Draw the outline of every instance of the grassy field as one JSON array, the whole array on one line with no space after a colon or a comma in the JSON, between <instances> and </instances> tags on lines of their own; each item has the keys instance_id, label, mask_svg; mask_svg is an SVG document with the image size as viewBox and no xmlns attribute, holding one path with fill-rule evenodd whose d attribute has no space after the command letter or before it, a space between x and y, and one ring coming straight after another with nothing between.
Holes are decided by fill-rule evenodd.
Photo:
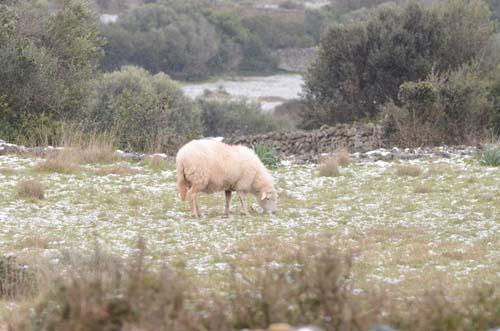
<instances>
[{"instance_id":1,"label":"grassy field","mask_svg":"<svg viewBox=\"0 0 500 331\"><path fill-rule=\"evenodd\" d=\"M422 283L444 282L453 287L471 286L480 281L492 281L500 276L500 169L480 166L475 159L442 159L410 162L381 162L353 163L342 169L339 177L319 177L316 165L283 165L273 172L279 193L279 212L272 216L262 215L256 201L251 200L255 210L249 218L241 215L238 201L234 198L230 218L223 217L223 194L201 196L200 206L205 215L200 219L190 219L187 203L180 202L177 197L174 166L166 161L83 165L64 174L47 171L38 166L42 159L3 155L0 159L0 220L2 227L0 234L0 247L3 252L13 252L19 255L38 253L52 257L56 263L61 250L92 250L97 240L105 249L122 256L127 256L139 237L146 237L152 262L164 259L183 259L194 273L211 276L224 267L226 258L244 254L245 243L258 241L265 246L269 238L292 245L301 241L326 241L341 250L351 252L355 255L354 279L361 289L379 284L405 294L414 294L422 289ZM34 179L42 184L45 199L40 200L23 197L18 194L20 182ZM417 172L405 171L405 168L417 168Z\"/></svg>"},{"instance_id":2,"label":"grassy field","mask_svg":"<svg viewBox=\"0 0 500 331\"><path fill-rule=\"evenodd\" d=\"M227 219L223 215L223 194L203 195L200 200L203 216L199 219L191 219L187 202L180 202L177 196L174 165L166 161L157 159L136 163L122 162L80 165L61 169L49 166L40 158L9 155L0 157L0 249L4 254L13 253L22 261L42 260L56 268L63 265L67 254L91 254L98 242L102 250L118 256L126 257L132 254L138 238L145 238L148 249L145 260L152 265L159 265L165 261L184 264L200 288L222 283L230 260L244 264L249 254L278 253L309 243L321 243L353 256L352 281L353 292L360 297L369 292L382 291L393 300L416 297L433 288L444 288L450 295L484 284L497 284L500 276L500 169L481 166L475 158L444 158L409 161L352 163L342 168L338 177L318 177L318 165L298 165L283 163L273 172L279 195L279 212L271 216L261 214L256 201L251 201L254 210L249 217L241 216L238 199L233 199L232 214Z\"/></svg>"}]
</instances>

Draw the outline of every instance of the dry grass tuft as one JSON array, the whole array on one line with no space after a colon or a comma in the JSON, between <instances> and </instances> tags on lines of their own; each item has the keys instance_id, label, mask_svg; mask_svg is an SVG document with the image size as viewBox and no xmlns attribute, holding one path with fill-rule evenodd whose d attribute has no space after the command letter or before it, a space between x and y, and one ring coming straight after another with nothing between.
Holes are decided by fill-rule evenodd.
<instances>
[{"instance_id":1,"label":"dry grass tuft","mask_svg":"<svg viewBox=\"0 0 500 331\"><path fill-rule=\"evenodd\" d=\"M421 185L417 185L414 189L414 193L420 194L424 194L431 193L433 190L432 186L428 184L419 184Z\"/></svg>"},{"instance_id":2,"label":"dry grass tuft","mask_svg":"<svg viewBox=\"0 0 500 331\"><path fill-rule=\"evenodd\" d=\"M414 330L418 331L437 330L449 331L460 330L495 330L500 324L500 292L497 287L491 285L464 291L461 298L453 298L449 296L444 286L429 292L420 298L407 300L398 307L393 307L388 319L390 324L398 330Z\"/></svg>"},{"instance_id":3,"label":"dry grass tuft","mask_svg":"<svg viewBox=\"0 0 500 331\"><path fill-rule=\"evenodd\" d=\"M35 180L24 180L26 181L22 181L17 184L17 193L19 197L27 199L36 199L40 200L44 199L45 195L44 193L44 189L42 185L39 181Z\"/></svg>"},{"instance_id":4,"label":"dry grass tuft","mask_svg":"<svg viewBox=\"0 0 500 331\"><path fill-rule=\"evenodd\" d=\"M119 164L108 167L101 168L96 171L96 174L102 176L110 175L111 174L123 176L127 176L132 175L136 173L136 171L130 167L127 163L119 163Z\"/></svg>"},{"instance_id":5,"label":"dry grass tuft","mask_svg":"<svg viewBox=\"0 0 500 331\"><path fill-rule=\"evenodd\" d=\"M141 165L145 166L156 172L167 170L171 165L169 161L161 157L157 156L152 156L154 157L148 157L144 159L141 163Z\"/></svg>"},{"instance_id":6,"label":"dry grass tuft","mask_svg":"<svg viewBox=\"0 0 500 331\"><path fill-rule=\"evenodd\" d=\"M143 200L137 197L131 197L128 202L129 206L134 207L138 207L144 204Z\"/></svg>"},{"instance_id":7,"label":"dry grass tuft","mask_svg":"<svg viewBox=\"0 0 500 331\"><path fill-rule=\"evenodd\" d=\"M200 289L182 264L165 266L159 270L148 267L144 245L141 241L130 260L121 260L97 251L95 256L69 260L67 272L50 280L40 293L37 300L19 308L9 315L9 329L22 331L27 330L218 330L265 329L274 323L287 323L291 325L315 325L327 331L348 330L367 330L382 322L398 330L441 330L445 331L464 330L487 330L500 325L500 293L495 283L487 287L464 290L459 297L452 297L444 286L417 298L403 298L388 303L375 293L380 289L360 295L353 295L351 266L352 259L333 248L331 244L306 241L300 243L280 242L268 235L248 242L245 258L236 257L224 261L229 267L224 272L225 281L218 286ZM0 293L11 298L38 284L31 281L11 258L0 259Z\"/></svg>"},{"instance_id":8,"label":"dry grass tuft","mask_svg":"<svg viewBox=\"0 0 500 331\"><path fill-rule=\"evenodd\" d=\"M341 147L337 149L335 153L335 157L339 165L343 167L347 167L350 163L350 156L347 148L345 147Z\"/></svg>"},{"instance_id":9,"label":"dry grass tuft","mask_svg":"<svg viewBox=\"0 0 500 331\"><path fill-rule=\"evenodd\" d=\"M319 168L319 176L324 177L336 177L340 175L340 172L339 172L337 160L334 158L330 158L322 162Z\"/></svg>"},{"instance_id":10,"label":"dry grass tuft","mask_svg":"<svg viewBox=\"0 0 500 331\"><path fill-rule=\"evenodd\" d=\"M48 249L50 245L49 246L50 241L45 237L38 233L36 233L32 235L16 242L16 248L21 249L27 248Z\"/></svg>"},{"instance_id":11,"label":"dry grass tuft","mask_svg":"<svg viewBox=\"0 0 500 331\"><path fill-rule=\"evenodd\" d=\"M79 159L78 154L75 150L66 149L49 156L49 158L35 166L35 170L39 172L52 172L64 174L72 174L77 172L81 169L78 164Z\"/></svg>"},{"instance_id":12,"label":"dry grass tuft","mask_svg":"<svg viewBox=\"0 0 500 331\"><path fill-rule=\"evenodd\" d=\"M88 141L84 142L84 144L80 147L82 152L81 159L80 163L111 163L117 160L117 158L114 147L113 141L106 137L97 138L91 137Z\"/></svg>"},{"instance_id":13,"label":"dry grass tuft","mask_svg":"<svg viewBox=\"0 0 500 331\"><path fill-rule=\"evenodd\" d=\"M190 284L180 274L164 268L159 271L148 270L145 265L144 249L139 248L136 255L128 263L115 259L108 259L98 251L89 263L73 262L65 276L53 279L48 289L41 294L38 302L29 307L23 307L9 321L9 329L20 330L116 330L201 330L193 327L200 319L195 310L186 304Z\"/></svg>"},{"instance_id":14,"label":"dry grass tuft","mask_svg":"<svg viewBox=\"0 0 500 331\"><path fill-rule=\"evenodd\" d=\"M396 167L396 175L401 176L405 176L416 177L421 175L423 170L419 167L415 165L400 165Z\"/></svg>"},{"instance_id":15,"label":"dry grass tuft","mask_svg":"<svg viewBox=\"0 0 500 331\"><path fill-rule=\"evenodd\" d=\"M0 256L0 297L4 299L14 299L34 294L37 286L36 278L34 276L33 271L27 268L18 262L15 256Z\"/></svg>"},{"instance_id":16,"label":"dry grass tuft","mask_svg":"<svg viewBox=\"0 0 500 331\"><path fill-rule=\"evenodd\" d=\"M76 154L77 158L76 162L85 164L92 163L111 163L117 160L114 145L114 138L112 134L106 133L84 133L76 129L74 130L68 129L62 137L60 143L66 150L71 150Z\"/></svg>"},{"instance_id":17,"label":"dry grass tuft","mask_svg":"<svg viewBox=\"0 0 500 331\"><path fill-rule=\"evenodd\" d=\"M15 171L17 170L9 168L5 167L0 167L0 175L9 176L13 175L17 172Z\"/></svg>"}]
</instances>

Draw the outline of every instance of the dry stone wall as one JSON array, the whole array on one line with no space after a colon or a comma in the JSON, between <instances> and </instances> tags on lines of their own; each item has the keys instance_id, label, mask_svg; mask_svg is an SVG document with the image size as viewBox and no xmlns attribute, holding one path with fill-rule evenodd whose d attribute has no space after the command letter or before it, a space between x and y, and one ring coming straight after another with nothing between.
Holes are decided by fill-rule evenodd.
<instances>
[{"instance_id":1,"label":"dry stone wall","mask_svg":"<svg viewBox=\"0 0 500 331\"><path fill-rule=\"evenodd\" d=\"M383 131L380 125L372 124L356 123L354 124L339 124L335 126L324 126L319 129L310 131L274 132L263 134L248 136L238 136L225 138L224 142L232 144L240 144L250 146L258 144L264 144L272 146L281 157L294 155L306 159L314 159L324 153L332 153L339 147L347 147L351 153L358 152L365 152L383 147Z\"/></svg>"}]
</instances>

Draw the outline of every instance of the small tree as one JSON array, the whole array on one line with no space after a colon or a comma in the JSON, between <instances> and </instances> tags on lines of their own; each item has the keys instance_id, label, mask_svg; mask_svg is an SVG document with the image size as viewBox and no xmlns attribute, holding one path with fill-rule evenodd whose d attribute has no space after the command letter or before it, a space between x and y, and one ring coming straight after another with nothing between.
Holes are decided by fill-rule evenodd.
<instances>
[{"instance_id":1,"label":"small tree","mask_svg":"<svg viewBox=\"0 0 500 331\"><path fill-rule=\"evenodd\" d=\"M187 139L197 137L201 132L201 128L198 109L182 92L178 86L166 75L162 73L152 76L144 69L131 66L125 66L120 71L104 74L101 79L95 81L94 90L86 117L87 129L101 131L112 131L116 133L120 147L132 150L162 150L176 147Z\"/></svg>"},{"instance_id":2,"label":"small tree","mask_svg":"<svg viewBox=\"0 0 500 331\"><path fill-rule=\"evenodd\" d=\"M322 40L316 61L310 68L306 76L305 92L307 100L312 104L309 120L317 126L326 123L342 122L377 116L380 111L380 105L391 99L396 101L400 85L405 82L423 80L434 68L440 71L453 70L474 60L481 52L494 30L494 23L490 19L490 12L483 0L449 0L436 7L428 8L413 2L402 9L390 7L381 8L366 22L335 26L331 28Z\"/></svg>"}]
</instances>

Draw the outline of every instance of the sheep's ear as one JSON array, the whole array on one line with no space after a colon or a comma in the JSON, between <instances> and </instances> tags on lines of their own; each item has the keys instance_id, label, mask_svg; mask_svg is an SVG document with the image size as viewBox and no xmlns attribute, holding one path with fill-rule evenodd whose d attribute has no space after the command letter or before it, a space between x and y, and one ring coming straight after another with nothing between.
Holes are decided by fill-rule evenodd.
<instances>
[{"instance_id":1,"label":"sheep's ear","mask_svg":"<svg viewBox=\"0 0 500 331\"><path fill-rule=\"evenodd\" d=\"M261 195L261 200L265 200L267 197L267 193L266 192L262 192Z\"/></svg>"}]
</instances>

